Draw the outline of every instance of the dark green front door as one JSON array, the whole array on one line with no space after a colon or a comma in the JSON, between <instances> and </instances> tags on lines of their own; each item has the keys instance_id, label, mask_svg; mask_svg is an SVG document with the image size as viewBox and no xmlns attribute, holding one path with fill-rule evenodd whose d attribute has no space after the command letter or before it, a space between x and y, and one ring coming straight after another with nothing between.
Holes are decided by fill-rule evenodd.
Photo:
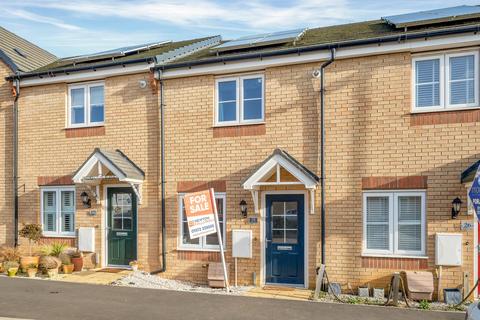
<instances>
[{"instance_id":1,"label":"dark green front door","mask_svg":"<svg viewBox=\"0 0 480 320\"><path fill-rule=\"evenodd\" d=\"M132 189L127 187L107 188L108 206L107 205L108 218L108 265L128 265L130 261L138 259L136 250L137 246L136 203L136 196Z\"/></svg>"}]
</instances>

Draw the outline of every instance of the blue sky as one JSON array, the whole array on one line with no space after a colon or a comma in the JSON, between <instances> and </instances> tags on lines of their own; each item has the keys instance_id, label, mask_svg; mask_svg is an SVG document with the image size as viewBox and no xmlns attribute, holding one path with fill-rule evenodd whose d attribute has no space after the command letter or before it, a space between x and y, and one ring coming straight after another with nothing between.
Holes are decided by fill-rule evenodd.
<instances>
[{"instance_id":1,"label":"blue sky","mask_svg":"<svg viewBox=\"0 0 480 320\"><path fill-rule=\"evenodd\" d=\"M0 0L0 25L12 31L61 57L95 52L130 45L166 40L177 40L221 34L225 40L245 35L298 28L324 26L379 18L383 16L467 4L480 4L480 0L475 1L463 0L403 0L399 1L371 0L282 0L278 1L242 0L221 1L217 0L134 0L128 1L110 0Z\"/></svg>"}]
</instances>

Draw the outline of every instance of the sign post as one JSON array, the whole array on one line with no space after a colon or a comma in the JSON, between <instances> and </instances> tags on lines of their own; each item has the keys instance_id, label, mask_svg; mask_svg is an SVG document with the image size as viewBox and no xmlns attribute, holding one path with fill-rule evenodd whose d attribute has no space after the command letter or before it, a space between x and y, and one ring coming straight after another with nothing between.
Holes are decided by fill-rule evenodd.
<instances>
[{"instance_id":1,"label":"sign post","mask_svg":"<svg viewBox=\"0 0 480 320\"><path fill-rule=\"evenodd\" d=\"M469 195L478 220L480 221L480 165L479 168L478 168L471 187L469 191Z\"/></svg>"},{"instance_id":2,"label":"sign post","mask_svg":"<svg viewBox=\"0 0 480 320\"><path fill-rule=\"evenodd\" d=\"M223 241L219 222L218 215L214 193L214 188L208 190L186 194L184 197L184 205L188 226L190 238L194 239L211 234L217 233L221 256L221 257L226 289L229 291L229 284L224 252Z\"/></svg>"}]
</instances>

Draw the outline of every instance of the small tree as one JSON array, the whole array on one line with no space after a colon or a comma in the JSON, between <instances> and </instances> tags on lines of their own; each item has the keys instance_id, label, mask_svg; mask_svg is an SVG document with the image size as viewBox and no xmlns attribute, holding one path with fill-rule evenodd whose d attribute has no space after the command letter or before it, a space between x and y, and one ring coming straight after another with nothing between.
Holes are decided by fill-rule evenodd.
<instances>
[{"instance_id":1,"label":"small tree","mask_svg":"<svg viewBox=\"0 0 480 320\"><path fill-rule=\"evenodd\" d=\"M20 236L29 240L29 255L32 256L32 242L37 243L40 239L42 235L42 229L41 225L37 224L24 224L22 229L18 232Z\"/></svg>"}]
</instances>

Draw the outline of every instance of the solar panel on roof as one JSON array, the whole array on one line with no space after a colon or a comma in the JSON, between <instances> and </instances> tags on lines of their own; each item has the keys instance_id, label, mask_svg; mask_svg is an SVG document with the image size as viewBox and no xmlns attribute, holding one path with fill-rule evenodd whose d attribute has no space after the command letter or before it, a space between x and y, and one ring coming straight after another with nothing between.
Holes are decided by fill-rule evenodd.
<instances>
[{"instance_id":1,"label":"solar panel on roof","mask_svg":"<svg viewBox=\"0 0 480 320\"><path fill-rule=\"evenodd\" d=\"M424 25L443 22L463 20L480 17L480 6L474 6L463 5L452 7L411 13L405 14L382 17L382 20L394 25L398 28L404 27Z\"/></svg>"},{"instance_id":2,"label":"solar panel on roof","mask_svg":"<svg viewBox=\"0 0 480 320\"><path fill-rule=\"evenodd\" d=\"M114 58L124 56L129 53L143 51L155 48L170 42L172 41L163 41L161 42L157 42L138 45L135 45L123 47L86 55L70 57L71 58L65 58L66 61L71 60L75 62L79 62L91 60L95 59L110 58Z\"/></svg>"},{"instance_id":3,"label":"solar panel on roof","mask_svg":"<svg viewBox=\"0 0 480 320\"><path fill-rule=\"evenodd\" d=\"M217 51L217 52L234 50L239 49L257 47L270 45L275 44L279 44L297 40L303 35L306 29L296 29L294 30L290 30L263 34L247 36L236 39L222 44L213 48L212 47L212 51Z\"/></svg>"}]
</instances>

